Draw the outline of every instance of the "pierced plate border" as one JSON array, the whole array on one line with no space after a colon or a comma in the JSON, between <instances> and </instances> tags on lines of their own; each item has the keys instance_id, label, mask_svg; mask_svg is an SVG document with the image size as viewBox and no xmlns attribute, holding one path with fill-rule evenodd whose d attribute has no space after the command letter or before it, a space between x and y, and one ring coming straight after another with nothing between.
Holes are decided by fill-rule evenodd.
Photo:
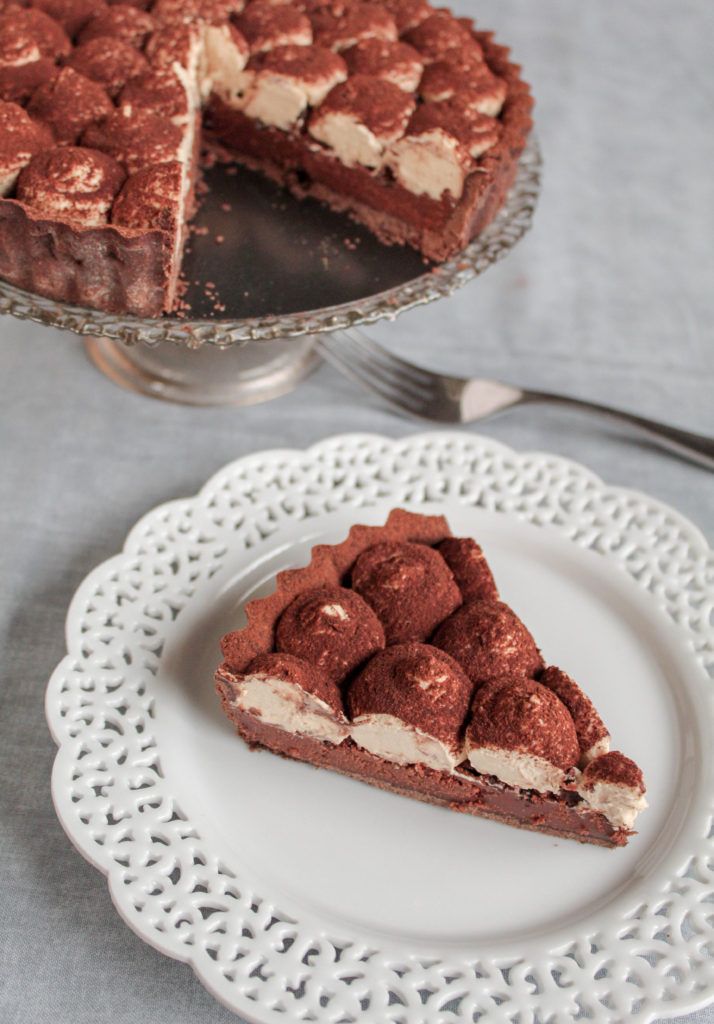
<instances>
[{"instance_id":1,"label":"pierced plate border","mask_svg":"<svg viewBox=\"0 0 714 1024\"><path fill-rule=\"evenodd\" d=\"M165 633L202 583L216 574L227 551L241 544L246 553L284 526L346 508L355 510L386 501L428 506L434 512L445 500L491 510L551 529L620 566L669 617L710 679L714 679L714 555L697 529L675 511L640 493L608 486L582 466L550 454L516 452L487 438L445 430L393 440L373 435L340 435L304 451L273 450L242 458L215 474L196 497L161 505L139 521L127 538L123 552L94 569L75 594L67 616L67 655L50 678L46 698L47 720L58 747L51 787L59 819L78 850L107 876L112 898L123 919L146 941L168 955L190 963L203 984L230 1009L259 1024L288 1020L360 1024L435 1024L449 1021L515 1022L652 1020L690 1011L714 1000L714 792L694 805L687 825L697 839L665 880L635 906L614 902L569 940L552 948L527 949L523 956L464 956L436 948L433 955L390 947L359 935L335 934L322 922L288 915L235 867L222 863L183 812L161 767L161 752L151 729L154 712L151 683L158 669Z\"/></svg>"}]
</instances>

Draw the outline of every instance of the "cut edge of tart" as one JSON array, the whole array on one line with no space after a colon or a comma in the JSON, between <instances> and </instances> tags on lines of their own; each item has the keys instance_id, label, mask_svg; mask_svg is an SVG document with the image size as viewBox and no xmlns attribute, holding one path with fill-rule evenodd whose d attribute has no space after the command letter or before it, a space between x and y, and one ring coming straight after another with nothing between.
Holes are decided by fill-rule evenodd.
<instances>
[{"instance_id":1,"label":"cut edge of tart","mask_svg":"<svg viewBox=\"0 0 714 1024\"><path fill-rule=\"evenodd\" d=\"M398 794L527 829L608 847L626 845L638 813L647 806L643 776L638 766L621 752L610 750L610 736L591 700L561 668L546 665L530 633L510 607L501 601L481 547L469 538L453 538L445 518L396 510L391 512L384 526L354 525L342 544L315 546L308 566L278 573L274 593L245 605L247 625L222 637L223 661L214 678L224 711L248 745L326 768Z\"/></svg>"}]
</instances>

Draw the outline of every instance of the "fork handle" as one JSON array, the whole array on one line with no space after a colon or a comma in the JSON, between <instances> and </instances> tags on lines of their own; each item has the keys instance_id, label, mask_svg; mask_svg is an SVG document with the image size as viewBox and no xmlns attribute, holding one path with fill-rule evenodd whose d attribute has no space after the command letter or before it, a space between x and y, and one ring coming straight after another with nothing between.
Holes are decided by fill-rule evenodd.
<instances>
[{"instance_id":1,"label":"fork handle","mask_svg":"<svg viewBox=\"0 0 714 1024\"><path fill-rule=\"evenodd\" d=\"M711 470L714 469L714 438L681 429L602 404L553 393L528 390L522 390L516 404L541 402L573 408L599 415L627 425L635 429L654 444Z\"/></svg>"}]
</instances>

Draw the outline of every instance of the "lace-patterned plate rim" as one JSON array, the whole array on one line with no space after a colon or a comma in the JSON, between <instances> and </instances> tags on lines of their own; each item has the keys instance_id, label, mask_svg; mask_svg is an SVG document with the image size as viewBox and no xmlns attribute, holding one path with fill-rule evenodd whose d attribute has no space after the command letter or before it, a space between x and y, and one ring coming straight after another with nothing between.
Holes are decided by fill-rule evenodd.
<instances>
[{"instance_id":1,"label":"lace-patterned plate rim","mask_svg":"<svg viewBox=\"0 0 714 1024\"><path fill-rule=\"evenodd\" d=\"M0 313L67 330L82 336L98 336L131 344L140 343L153 346L166 341L196 349L206 343L220 347L323 333L395 318L410 309L451 295L506 255L530 228L540 190L542 160L537 142L532 138L520 160L516 178L503 206L490 226L459 254L428 272L389 290L340 305L299 313L258 317L244 320L198 319L167 317L146 319L69 306L20 289L0 279Z\"/></svg>"},{"instance_id":2,"label":"lace-patterned plate rim","mask_svg":"<svg viewBox=\"0 0 714 1024\"><path fill-rule=\"evenodd\" d=\"M280 537L301 524L319 532L321 517L347 511L357 521L377 505L403 503L432 512L459 505L533 523L615 564L638 584L644 601L666 611L691 660L714 673L713 557L698 529L677 513L639 493L608 487L584 468L549 454L518 454L485 438L452 432L435 432L394 441L369 435L334 437L304 452L272 451L246 457L216 473L196 497L161 506L136 523L121 554L95 570L78 590L68 615L68 656L53 675L47 694L48 721L60 749L52 782L59 816L78 849L108 876L112 895L122 917L146 940L171 956L189 961L213 995L251 1021L290 1019L384 1021L541 1020L553 1014L589 1013L589 1020L650 1019L685 1012L710 1001L712 952L710 800L701 803L689 823L699 829L699 840L666 884L621 911L611 927L575 934L568 946L521 958L484 955L473 961L445 945L438 956L386 947L378 938L334 933L330 925L284 912L285 903L253 887L234 863L229 866L203 840L199 823L187 819L159 768L151 694L166 637L190 607L194 591L212 580L219 589L228 548L241 545L249 562L280 546ZM137 600L147 614L137 616Z\"/></svg>"}]
</instances>

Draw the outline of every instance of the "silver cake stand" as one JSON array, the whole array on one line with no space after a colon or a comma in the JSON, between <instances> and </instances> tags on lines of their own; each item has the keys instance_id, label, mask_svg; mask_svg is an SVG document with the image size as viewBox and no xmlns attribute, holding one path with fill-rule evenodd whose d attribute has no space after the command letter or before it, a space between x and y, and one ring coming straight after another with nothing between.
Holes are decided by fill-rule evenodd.
<instances>
[{"instance_id":1,"label":"silver cake stand","mask_svg":"<svg viewBox=\"0 0 714 1024\"><path fill-rule=\"evenodd\" d=\"M184 259L183 272L188 283L185 315L154 319L120 316L64 305L15 288L0 281L0 312L84 335L86 349L93 363L117 384L149 396L196 405L248 404L271 399L291 390L319 362L314 351L315 335L392 318L411 308L449 295L503 257L530 227L540 188L540 153L532 142L521 158L517 178L501 211L488 229L456 257L440 265L427 265L419 254L407 248L382 246L364 229L312 200L298 202L269 180L242 168L218 165L205 173L208 189L198 212Z\"/></svg>"}]
</instances>

